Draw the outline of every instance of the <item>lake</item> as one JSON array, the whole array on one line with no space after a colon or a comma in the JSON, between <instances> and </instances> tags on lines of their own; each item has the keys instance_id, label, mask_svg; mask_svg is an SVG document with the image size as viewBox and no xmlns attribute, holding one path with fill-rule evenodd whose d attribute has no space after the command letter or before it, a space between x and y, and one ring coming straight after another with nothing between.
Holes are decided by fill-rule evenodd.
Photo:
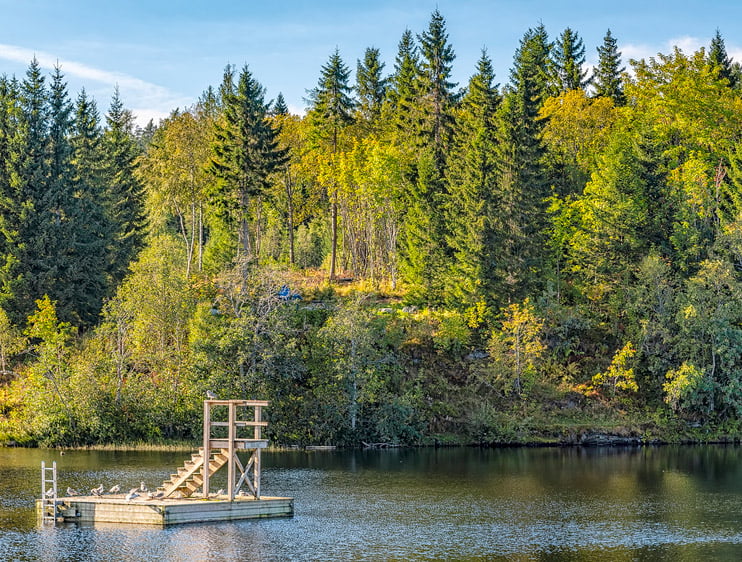
<instances>
[{"instance_id":1,"label":"lake","mask_svg":"<svg viewBox=\"0 0 742 562\"><path fill-rule=\"evenodd\" d=\"M296 515L292 518L154 528L114 525L91 527L37 525L33 502L40 493L40 462L57 460L60 490L70 486L84 490L104 484L107 488L118 482L125 490L143 480L153 488L189 456L183 452L67 451L0 448L0 559L9 560L436 560L742 560L742 446L710 446L613 448L397 449L392 450L264 452L262 494L294 496Z\"/></svg>"}]
</instances>

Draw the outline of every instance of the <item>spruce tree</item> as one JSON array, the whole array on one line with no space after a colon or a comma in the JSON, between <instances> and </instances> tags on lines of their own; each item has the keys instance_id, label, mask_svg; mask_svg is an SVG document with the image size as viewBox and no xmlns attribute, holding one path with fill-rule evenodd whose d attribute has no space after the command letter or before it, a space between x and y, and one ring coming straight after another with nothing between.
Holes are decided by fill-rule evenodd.
<instances>
[{"instance_id":1,"label":"spruce tree","mask_svg":"<svg viewBox=\"0 0 742 562\"><path fill-rule=\"evenodd\" d=\"M453 114L456 97L452 89L457 85L450 81L454 51L449 43L444 19L437 9L432 15L427 30L418 36L421 55L420 70L416 90L416 140L413 144L416 148L414 170L407 196L406 213L401 234L400 269L411 288L409 294L412 301L429 304L442 302L445 291L447 265L450 261L451 251L447 244L447 228L444 209L448 196L445 178L447 156L451 148L454 121Z\"/></svg>"},{"instance_id":2,"label":"spruce tree","mask_svg":"<svg viewBox=\"0 0 742 562\"><path fill-rule=\"evenodd\" d=\"M19 262L18 262L20 243L19 234L23 205L19 183L14 175L20 154L16 150L18 144L17 129L21 122L19 84L15 78L10 79L3 75L0 79L0 307L10 313L14 323L26 317L13 310Z\"/></svg>"},{"instance_id":3,"label":"spruce tree","mask_svg":"<svg viewBox=\"0 0 742 562\"><path fill-rule=\"evenodd\" d=\"M70 273L70 284L75 294L78 315L83 326L94 324L99 316L104 298L112 296L114 289L109 278L109 255L115 243L113 227L106 212L105 175L104 157L100 119L95 101L88 97L83 88L76 100L74 122L71 132L70 142L72 153L72 184L75 202L73 219L75 223L75 230L71 248L75 267Z\"/></svg>"},{"instance_id":4,"label":"spruce tree","mask_svg":"<svg viewBox=\"0 0 742 562\"><path fill-rule=\"evenodd\" d=\"M594 68L592 81L595 89L595 97L610 97L616 106L620 106L625 104L625 98L621 75L625 70L621 62L621 52L618 51L616 39L612 35L609 28L603 40L603 44L597 48L599 59L598 67Z\"/></svg>"},{"instance_id":5,"label":"spruce tree","mask_svg":"<svg viewBox=\"0 0 742 562\"><path fill-rule=\"evenodd\" d=\"M387 79L382 75L385 64L380 60L380 52L378 48L369 47L365 50L364 59L357 61L356 82L356 90L358 98L358 108L361 118L368 123L374 123L380 116L382 105L386 95Z\"/></svg>"},{"instance_id":6,"label":"spruce tree","mask_svg":"<svg viewBox=\"0 0 742 562\"><path fill-rule=\"evenodd\" d=\"M245 65L240 73L237 84L233 84L231 67L226 70L221 93L224 110L222 119L217 122L212 158L209 169L217 180L213 193L214 203L225 223L232 230L236 240L236 257L251 261L257 258L256 246L250 231L251 216L259 198L267 191L270 175L285 161L285 153L278 148L277 132L268 121L269 105L265 100L265 90Z\"/></svg>"},{"instance_id":7,"label":"spruce tree","mask_svg":"<svg viewBox=\"0 0 742 562\"><path fill-rule=\"evenodd\" d=\"M34 58L30 64L24 79L17 87L17 101L12 111L12 135L10 139L8 167L9 197L3 201L2 215L6 240L6 248L1 272L0 305L9 313L15 324L22 324L35 308L34 300L43 296L38 292L47 286L51 269L48 261L44 259L46 248L52 241L46 238L48 230L44 228L47 217L43 204L49 176L48 139L49 125L49 94L38 61Z\"/></svg>"},{"instance_id":8,"label":"spruce tree","mask_svg":"<svg viewBox=\"0 0 742 562\"><path fill-rule=\"evenodd\" d=\"M544 148L541 139L542 121L538 119L538 112L546 94L549 63L549 43L545 29L542 25L525 33L516 52L509 85L506 90L499 113L498 142L498 188L499 204L493 220L493 229L500 233L499 258L494 276L498 279L498 289L495 297L501 305L520 300L536 288L532 285L540 277L534 273L542 270L545 221L545 200L548 192L543 163Z\"/></svg>"},{"instance_id":9,"label":"spruce tree","mask_svg":"<svg viewBox=\"0 0 742 562\"><path fill-rule=\"evenodd\" d=\"M401 141L401 145L414 147L416 142L416 133L419 129L417 102L420 74L420 65L417 46L411 30L405 30L399 43L398 50L395 60L394 72L389 80L389 86L387 90L387 100L385 106L388 120L393 126L392 134Z\"/></svg>"},{"instance_id":10,"label":"spruce tree","mask_svg":"<svg viewBox=\"0 0 742 562\"><path fill-rule=\"evenodd\" d=\"M317 87L310 92L309 100L310 104L308 115L314 131L319 140L334 152L338 151L342 130L353 122L353 113L356 103L351 95L352 89L349 83L350 71L343 61L337 48L322 68Z\"/></svg>"},{"instance_id":11,"label":"spruce tree","mask_svg":"<svg viewBox=\"0 0 742 562\"><path fill-rule=\"evenodd\" d=\"M584 89L590 81L587 77L587 70L582 70L585 62L585 48L582 40L579 35L568 27L561 34L552 51L552 56L554 79L552 94L557 95L575 89Z\"/></svg>"},{"instance_id":12,"label":"spruce tree","mask_svg":"<svg viewBox=\"0 0 742 562\"><path fill-rule=\"evenodd\" d=\"M76 208L78 202L73 188L71 159L72 151L69 138L73 122L72 113L73 109L60 68L56 67L49 87L48 174L48 183L41 202L39 212L43 219L39 236L47 241L43 249L43 269L47 270L47 274L39 278L43 285L37 289L38 299L45 294L55 301L58 315L63 320L78 325L82 324L78 313L81 303L78 299L86 297L77 293L78 287L74 285L73 278L79 264L75 262L73 246L77 234L78 220L85 217L80 217Z\"/></svg>"},{"instance_id":13,"label":"spruce tree","mask_svg":"<svg viewBox=\"0 0 742 562\"><path fill-rule=\"evenodd\" d=\"M277 97L273 104L272 103L270 114L273 116L284 116L289 114L289 109L284 98L283 93L279 92Z\"/></svg>"},{"instance_id":14,"label":"spruce tree","mask_svg":"<svg viewBox=\"0 0 742 562\"><path fill-rule=\"evenodd\" d=\"M455 99L454 89L457 84L450 81L452 66L455 56L452 46L448 42L444 17L436 9L432 14L428 29L419 36L422 58L420 70L420 88L418 101L423 112L422 135L424 144L432 148L435 162L441 172L444 168L445 156L450 140L453 124L452 111Z\"/></svg>"},{"instance_id":15,"label":"spruce tree","mask_svg":"<svg viewBox=\"0 0 742 562\"><path fill-rule=\"evenodd\" d=\"M337 48L326 64L322 68L317 87L310 92L310 106L308 116L315 135L320 143L328 148L330 152L334 154L339 150L342 133L345 128L353 122L353 111L355 107L355 102L351 96L351 88L348 83L350 71L343 61ZM331 197L331 259L329 276L331 281L335 279L337 260L338 232L338 206L337 195L335 191Z\"/></svg>"},{"instance_id":16,"label":"spruce tree","mask_svg":"<svg viewBox=\"0 0 742 562\"><path fill-rule=\"evenodd\" d=\"M143 199L143 187L134 172L141 147L135 136L133 114L123 106L118 87L116 87L106 119L107 125L103 139L106 167L106 188L105 201L108 218L115 231L113 247L109 249L110 263L110 274L114 284L118 284L126 274L130 263L136 256L143 245L145 222Z\"/></svg>"},{"instance_id":17,"label":"spruce tree","mask_svg":"<svg viewBox=\"0 0 742 562\"><path fill-rule=\"evenodd\" d=\"M711 42L708 53L708 62L712 69L717 70L719 77L726 80L731 88L736 88L740 82L741 75L739 65L734 63L727 53L724 41L718 28Z\"/></svg>"},{"instance_id":18,"label":"spruce tree","mask_svg":"<svg viewBox=\"0 0 742 562\"><path fill-rule=\"evenodd\" d=\"M479 302L489 302L495 293L494 279L499 245L498 234L493 227L498 204L497 145L497 112L500 102L498 88L494 81L494 72L488 54L484 50L477 64L477 73L472 76L461 104L453 151L450 158L447 176L449 195L446 210L449 234L448 243L454 253L446 291L447 298L455 307L464 308L473 306Z\"/></svg>"}]
</instances>

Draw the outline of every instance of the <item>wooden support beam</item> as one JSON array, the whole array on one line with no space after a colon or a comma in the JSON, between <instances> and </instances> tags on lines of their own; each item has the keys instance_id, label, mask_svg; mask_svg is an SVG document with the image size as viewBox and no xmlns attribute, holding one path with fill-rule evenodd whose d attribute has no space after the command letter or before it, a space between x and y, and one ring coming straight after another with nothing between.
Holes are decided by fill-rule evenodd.
<instances>
[{"instance_id":1,"label":"wooden support beam","mask_svg":"<svg viewBox=\"0 0 742 562\"><path fill-rule=\"evenodd\" d=\"M208 462L206 459L210 459L211 449L210 451L211 441L211 401L206 400L204 403L203 438L203 449L202 453L204 461L202 472L203 476L203 497L208 499L209 487L209 477Z\"/></svg>"}]
</instances>

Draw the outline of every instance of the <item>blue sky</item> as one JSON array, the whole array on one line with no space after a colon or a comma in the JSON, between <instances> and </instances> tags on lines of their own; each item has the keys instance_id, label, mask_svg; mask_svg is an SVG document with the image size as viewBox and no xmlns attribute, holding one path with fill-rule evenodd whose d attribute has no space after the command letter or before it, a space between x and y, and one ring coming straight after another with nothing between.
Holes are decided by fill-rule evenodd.
<instances>
[{"instance_id":1,"label":"blue sky","mask_svg":"<svg viewBox=\"0 0 742 562\"><path fill-rule=\"evenodd\" d=\"M500 83L506 83L514 52L524 32L542 21L553 39L569 26L583 38L589 65L597 60L596 50L609 26L626 60L670 52L674 44L689 52L706 45L719 27L730 55L742 62L742 3L738 0L613 1L551 0L410 0L344 0L213 1L193 0L0 0L0 74L22 76L34 54L47 70L59 61L74 98L82 87L97 99L102 114L108 107L115 83L119 85L124 104L134 112L140 123L166 116L173 108L190 106L209 85L218 86L225 64L248 65L253 74L266 88L269 100L282 92L293 112L304 111L306 91L316 85L320 69L337 46L345 63L353 70L367 47L379 47L388 72L392 71L398 43L405 28L417 33L424 31L436 6L445 18L450 41L456 54L452 78L463 86L473 72L482 48L486 46Z\"/></svg>"}]
</instances>

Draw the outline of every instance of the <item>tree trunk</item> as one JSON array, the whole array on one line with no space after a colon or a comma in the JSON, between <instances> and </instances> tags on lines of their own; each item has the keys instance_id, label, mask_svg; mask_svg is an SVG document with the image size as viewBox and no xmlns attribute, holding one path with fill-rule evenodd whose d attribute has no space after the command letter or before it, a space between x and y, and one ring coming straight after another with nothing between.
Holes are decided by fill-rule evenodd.
<instances>
[{"instance_id":1,"label":"tree trunk","mask_svg":"<svg viewBox=\"0 0 742 562\"><path fill-rule=\"evenodd\" d=\"M331 225L332 232L331 253L330 275L329 279L332 283L335 279L336 266L338 233L337 230L338 216L337 193L333 193Z\"/></svg>"},{"instance_id":2,"label":"tree trunk","mask_svg":"<svg viewBox=\"0 0 742 562\"><path fill-rule=\"evenodd\" d=\"M201 202L199 202L198 223L199 240L198 259L198 269L200 273L203 269L203 255L204 237L203 214L203 206Z\"/></svg>"},{"instance_id":3,"label":"tree trunk","mask_svg":"<svg viewBox=\"0 0 742 562\"><path fill-rule=\"evenodd\" d=\"M290 172L287 170L285 183L286 187L287 200L288 228L289 250L289 258L291 266L295 265L294 233L294 213L292 196L293 198L293 186L291 180Z\"/></svg>"}]
</instances>

